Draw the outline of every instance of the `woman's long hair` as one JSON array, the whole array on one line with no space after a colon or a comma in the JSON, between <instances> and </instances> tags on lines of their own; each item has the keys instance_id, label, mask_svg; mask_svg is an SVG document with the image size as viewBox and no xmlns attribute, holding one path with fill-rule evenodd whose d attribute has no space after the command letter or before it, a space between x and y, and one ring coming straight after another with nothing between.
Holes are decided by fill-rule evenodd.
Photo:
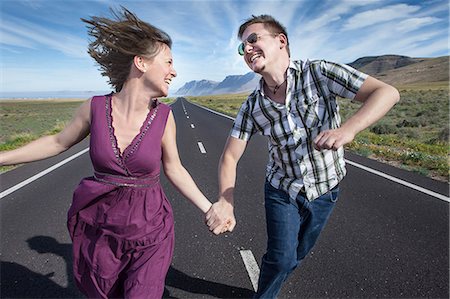
<instances>
[{"instance_id":1,"label":"woman's long hair","mask_svg":"<svg viewBox=\"0 0 450 299\"><path fill-rule=\"evenodd\" d=\"M135 56L140 56L151 59L158 54L163 44L166 44L171 49L172 41L168 34L152 25L141 20L134 14L122 6L122 12L111 11L115 19L111 19L95 16L88 19L81 18L82 21L88 24L89 33L94 39L89 45L88 52L100 66L101 74L109 78L109 83L114 87L116 92L119 92L122 88L129 75L132 63Z\"/></svg>"}]
</instances>

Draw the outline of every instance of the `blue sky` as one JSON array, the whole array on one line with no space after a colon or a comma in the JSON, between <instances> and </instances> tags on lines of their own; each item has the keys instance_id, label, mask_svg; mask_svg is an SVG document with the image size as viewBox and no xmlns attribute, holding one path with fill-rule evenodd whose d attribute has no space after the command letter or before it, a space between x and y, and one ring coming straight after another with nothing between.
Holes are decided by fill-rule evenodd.
<instances>
[{"instance_id":1,"label":"blue sky","mask_svg":"<svg viewBox=\"0 0 450 299\"><path fill-rule=\"evenodd\" d=\"M47 0L0 0L0 35L1 91L6 92L53 91L64 90L109 90L107 79L101 76L97 67L86 51L89 39L85 25L80 19L95 15L110 16L109 7L116 8L122 5L134 12L142 19L166 31L173 39L174 66L179 74L170 88L173 93L187 81L204 79L222 81L227 75L246 74L249 70L236 50L239 43L236 35L239 25L253 14L271 14L287 27L291 46L291 56L295 59L325 59L338 62L349 63L360 57L388 54L396 54L414 57L433 57L449 55L449 5L447 0L364 0L230 1L221 0L211 1L167 1Z\"/></svg>"}]
</instances>

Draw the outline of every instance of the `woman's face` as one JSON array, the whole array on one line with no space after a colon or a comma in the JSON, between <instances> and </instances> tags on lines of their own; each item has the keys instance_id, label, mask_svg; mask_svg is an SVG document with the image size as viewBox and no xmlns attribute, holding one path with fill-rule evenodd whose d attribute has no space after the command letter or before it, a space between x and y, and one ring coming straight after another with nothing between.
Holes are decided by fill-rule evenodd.
<instances>
[{"instance_id":1,"label":"woman's face","mask_svg":"<svg viewBox=\"0 0 450 299\"><path fill-rule=\"evenodd\" d=\"M152 59L147 62L148 67L147 71L144 75L148 82L149 87L160 96L167 96L169 88L172 78L176 77L177 74L173 66L173 60L170 48L164 44L159 53Z\"/></svg>"}]
</instances>

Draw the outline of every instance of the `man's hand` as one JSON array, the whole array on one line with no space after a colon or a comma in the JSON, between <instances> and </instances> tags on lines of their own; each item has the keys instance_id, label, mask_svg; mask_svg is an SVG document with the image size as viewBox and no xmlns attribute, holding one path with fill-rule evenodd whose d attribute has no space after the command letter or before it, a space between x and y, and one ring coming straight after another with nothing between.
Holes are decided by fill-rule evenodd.
<instances>
[{"instance_id":1,"label":"man's hand","mask_svg":"<svg viewBox=\"0 0 450 299\"><path fill-rule=\"evenodd\" d=\"M236 224L236 221L234 215L233 209L233 205L225 200L220 200L213 204L206 214L205 221L210 230L216 235L218 235L227 231L232 232Z\"/></svg>"},{"instance_id":2,"label":"man's hand","mask_svg":"<svg viewBox=\"0 0 450 299\"><path fill-rule=\"evenodd\" d=\"M328 130L320 132L313 142L314 148L317 150L327 149L336 150L342 146L354 140L355 134L352 132L342 127L338 128L339 129Z\"/></svg>"}]
</instances>

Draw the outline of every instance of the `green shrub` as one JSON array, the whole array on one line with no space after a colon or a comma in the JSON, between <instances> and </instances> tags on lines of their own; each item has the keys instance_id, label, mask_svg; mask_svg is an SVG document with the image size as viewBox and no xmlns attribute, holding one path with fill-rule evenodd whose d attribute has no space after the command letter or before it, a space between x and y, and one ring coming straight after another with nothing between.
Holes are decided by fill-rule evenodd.
<instances>
[{"instance_id":1,"label":"green shrub","mask_svg":"<svg viewBox=\"0 0 450 299\"><path fill-rule=\"evenodd\" d=\"M378 123L371 128L370 131L376 134L380 134L382 135L389 134L393 134L397 133L397 129L395 125L384 123Z\"/></svg>"}]
</instances>

